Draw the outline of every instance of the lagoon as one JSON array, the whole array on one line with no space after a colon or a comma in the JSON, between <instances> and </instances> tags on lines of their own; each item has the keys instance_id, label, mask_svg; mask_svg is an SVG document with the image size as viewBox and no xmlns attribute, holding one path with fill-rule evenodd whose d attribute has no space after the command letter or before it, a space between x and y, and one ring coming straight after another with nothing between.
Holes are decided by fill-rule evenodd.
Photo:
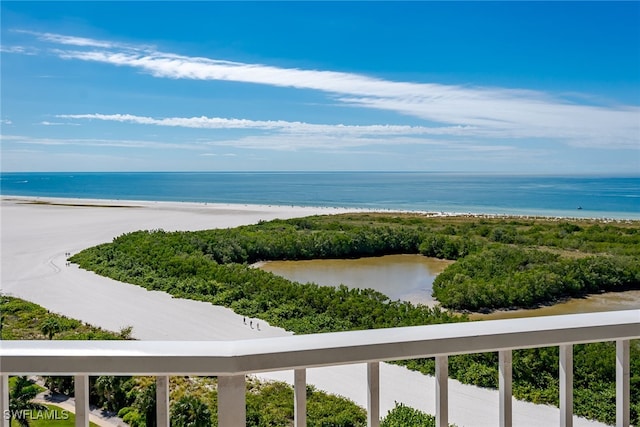
<instances>
[{"instance_id":1,"label":"lagoon","mask_svg":"<svg viewBox=\"0 0 640 427\"><path fill-rule=\"evenodd\" d=\"M416 304L434 305L436 302L431 295L433 279L454 261L452 261L409 254L406 255L392 255L354 259L321 259L297 261L272 261L261 264L260 268L291 280L303 283L310 282L325 286L337 286L343 284L351 288L371 288L385 294L393 300L401 299Z\"/></svg>"},{"instance_id":2,"label":"lagoon","mask_svg":"<svg viewBox=\"0 0 640 427\"><path fill-rule=\"evenodd\" d=\"M296 261L271 261L260 264L260 268L291 280L303 283L310 282L325 286L336 286L343 284L351 288L372 288L385 294L393 300L399 299L417 304L436 305L437 301L431 296L433 279L454 261L408 254L354 259L323 259ZM610 311L636 309L640 308L640 290L621 292L610 292L571 299L551 305L533 309L519 310L501 310L486 314L474 313L469 316L474 320L487 320Z\"/></svg>"}]
</instances>

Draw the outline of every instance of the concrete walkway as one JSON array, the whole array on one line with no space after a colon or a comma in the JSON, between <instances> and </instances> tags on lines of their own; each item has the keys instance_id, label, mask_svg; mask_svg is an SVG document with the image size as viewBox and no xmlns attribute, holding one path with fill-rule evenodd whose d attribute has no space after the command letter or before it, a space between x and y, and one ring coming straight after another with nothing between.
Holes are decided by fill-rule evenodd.
<instances>
[{"instance_id":1,"label":"concrete walkway","mask_svg":"<svg viewBox=\"0 0 640 427\"><path fill-rule=\"evenodd\" d=\"M71 398L67 396L56 394L50 395L49 392L43 392L34 399L35 402L50 405L54 405L70 413L75 414L75 401ZM102 427L110 427L119 426L124 427L129 426L117 417L111 417L98 408L92 407L89 417L91 422Z\"/></svg>"},{"instance_id":2,"label":"concrete walkway","mask_svg":"<svg viewBox=\"0 0 640 427\"><path fill-rule=\"evenodd\" d=\"M47 390L40 393L34 398L34 402L44 404L56 406L67 412L75 414L75 402L74 398L63 394L51 392ZM96 407L92 406L90 408L90 422L102 427L112 427L116 426L125 427L128 425L114 414L108 412ZM39 378L35 378L37 384L44 388L44 381Z\"/></svg>"}]
</instances>

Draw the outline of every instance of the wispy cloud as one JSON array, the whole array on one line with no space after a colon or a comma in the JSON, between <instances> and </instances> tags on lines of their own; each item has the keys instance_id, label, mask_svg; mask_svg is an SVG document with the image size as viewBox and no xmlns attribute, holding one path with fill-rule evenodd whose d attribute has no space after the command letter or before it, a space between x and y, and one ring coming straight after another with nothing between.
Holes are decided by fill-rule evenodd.
<instances>
[{"instance_id":1,"label":"wispy cloud","mask_svg":"<svg viewBox=\"0 0 640 427\"><path fill-rule=\"evenodd\" d=\"M38 124L45 126L78 126L81 124L70 122L56 122L42 121Z\"/></svg>"},{"instance_id":2,"label":"wispy cloud","mask_svg":"<svg viewBox=\"0 0 640 427\"><path fill-rule=\"evenodd\" d=\"M407 136L370 137L364 136L353 136L345 135L339 136L324 134L305 135L291 134L268 134L266 135L254 135L232 138L213 139L200 142L208 146L224 146L245 149L271 150L286 151L313 150L325 152L346 153L351 149L362 151L362 147L379 147L379 151L389 153L401 146L427 146L431 149L465 152L509 151L513 152L520 151L509 145L493 144L470 144L463 140L445 140L425 137Z\"/></svg>"},{"instance_id":3,"label":"wispy cloud","mask_svg":"<svg viewBox=\"0 0 640 427\"><path fill-rule=\"evenodd\" d=\"M565 143L596 147L637 149L640 130L640 108L636 105L592 105L576 103L575 99L538 91L502 88L393 81L352 73L279 67L261 64L253 64L160 52L149 46L138 46L49 33L30 33L42 41L64 47L50 50L62 59L96 62L137 69L158 78L229 81L319 91L327 94L332 100L350 106L391 111L440 124L441 128L458 127L475 130L468 135L498 138L551 138ZM268 127L269 122L257 126ZM276 123L275 128L283 129Z\"/></svg>"},{"instance_id":4,"label":"wispy cloud","mask_svg":"<svg viewBox=\"0 0 640 427\"><path fill-rule=\"evenodd\" d=\"M445 140L418 135L390 135L334 134L322 132L308 134L297 132L290 133L284 132L244 136L189 139L183 142L172 142L153 140L110 139L88 138L67 138L33 137L21 135L0 135L0 139L6 149L10 143L21 146L78 146L82 147L111 148L201 151L200 156L235 156L234 152L219 153L221 146L224 151L229 148L286 151L315 150L326 152L348 152L349 148L361 151L363 147L379 147L380 152L392 153L393 147L404 146L426 146L439 150L446 150L450 152L511 152L520 151L509 145L492 143L480 144L470 144L462 139L449 139Z\"/></svg>"},{"instance_id":5,"label":"wispy cloud","mask_svg":"<svg viewBox=\"0 0 640 427\"><path fill-rule=\"evenodd\" d=\"M0 46L0 52L5 53L11 53L29 55L37 55L40 51L34 48L22 46L8 46L2 45L4 46Z\"/></svg>"},{"instance_id":6,"label":"wispy cloud","mask_svg":"<svg viewBox=\"0 0 640 427\"><path fill-rule=\"evenodd\" d=\"M57 115L58 118L71 119L85 119L149 125L203 129L247 129L273 131L285 133L339 135L379 135L383 136L390 135L462 135L466 132L474 130L470 127L455 126L449 127L437 127L390 125L370 125L316 124L301 122L292 122L280 120L270 121L199 116L201 117L179 117L157 118L127 114L97 114L71 114Z\"/></svg>"},{"instance_id":7,"label":"wispy cloud","mask_svg":"<svg viewBox=\"0 0 640 427\"><path fill-rule=\"evenodd\" d=\"M12 121L7 119L1 119L0 122L0 124L7 125L11 125L12 123Z\"/></svg>"},{"instance_id":8,"label":"wispy cloud","mask_svg":"<svg viewBox=\"0 0 640 427\"><path fill-rule=\"evenodd\" d=\"M206 152L208 153L204 153L200 154L200 156L207 157L235 157L238 156L234 153L225 153L221 154L215 153Z\"/></svg>"},{"instance_id":9,"label":"wispy cloud","mask_svg":"<svg viewBox=\"0 0 640 427\"><path fill-rule=\"evenodd\" d=\"M452 138L460 138L473 129L461 127L438 127L434 128L419 126L385 125L375 125L359 126L338 124L334 125L281 121L261 121L245 119L234 119L215 117L180 117L156 118L126 114L67 114L56 116L64 119L109 121L145 125L217 130L241 130L250 131L250 136L244 131L242 135L230 136L226 133L217 134L209 138L198 138L195 143L204 146L232 146L237 148L288 151L311 149L330 150L379 145L440 145L453 143Z\"/></svg>"},{"instance_id":10,"label":"wispy cloud","mask_svg":"<svg viewBox=\"0 0 640 427\"><path fill-rule=\"evenodd\" d=\"M49 33L38 32L26 30L21 30L16 30L12 32L32 35L43 41L59 44L83 47L112 48L125 48L126 45L118 43L97 40L88 38Z\"/></svg>"},{"instance_id":11,"label":"wispy cloud","mask_svg":"<svg viewBox=\"0 0 640 427\"><path fill-rule=\"evenodd\" d=\"M201 150L208 148L198 143L175 143L159 141L138 140L116 139L73 138L60 138L32 137L21 135L0 135L0 140L4 143L13 143L23 145L48 146L80 146L128 148L161 149Z\"/></svg>"}]
</instances>

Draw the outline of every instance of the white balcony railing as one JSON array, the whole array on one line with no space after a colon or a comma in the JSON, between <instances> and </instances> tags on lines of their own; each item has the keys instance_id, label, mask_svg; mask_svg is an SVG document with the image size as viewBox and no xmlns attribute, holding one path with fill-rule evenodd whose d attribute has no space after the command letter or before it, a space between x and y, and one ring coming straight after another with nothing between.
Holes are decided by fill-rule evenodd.
<instances>
[{"instance_id":1,"label":"white balcony railing","mask_svg":"<svg viewBox=\"0 0 640 427\"><path fill-rule=\"evenodd\" d=\"M448 355L499 351L499 416L501 426L512 425L511 356L514 349L554 346L560 346L560 426L572 426L573 388L572 344L608 341L616 341L616 425L623 427L629 426L630 395L629 340L640 338L640 310L623 311L398 328L306 335L238 341L159 342L153 341L0 341L0 404L3 411L8 409L8 375L75 375L76 426L88 426L88 375L157 375L157 410L159 426L169 426L169 408L168 377L172 375L201 375L218 376L218 409L220 426L245 426L245 374L294 369L295 427L306 426L306 368L361 363L367 363L368 426L379 425L379 361L385 361L429 357L436 357L436 417L438 426L446 426L448 421Z\"/></svg>"}]
</instances>

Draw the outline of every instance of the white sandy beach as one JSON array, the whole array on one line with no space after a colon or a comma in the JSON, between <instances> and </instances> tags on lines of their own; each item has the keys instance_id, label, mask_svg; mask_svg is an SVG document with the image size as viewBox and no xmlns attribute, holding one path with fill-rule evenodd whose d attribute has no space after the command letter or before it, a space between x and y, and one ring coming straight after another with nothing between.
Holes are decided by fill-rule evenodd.
<instances>
[{"instance_id":1,"label":"white sandy beach","mask_svg":"<svg viewBox=\"0 0 640 427\"><path fill-rule=\"evenodd\" d=\"M144 340L229 340L287 335L287 331L269 326L261 320L259 331L244 324L242 317L227 309L206 303L174 298L162 292L152 292L136 286L114 281L66 264L65 252L73 253L97 244L107 242L124 233L142 229L191 230L232 227L264 220L343 212L347 209L155 202L49 199L36 199L50 204L34 204L35 198L3 196L0 212L1 230L1 292L37 303L54 312L114 331L126 326L133 326L133 337ZM381 405L383 413L392 408L396 400L433 414L435 398L433 379L394 365L381 364ZM498 426L498 392L460 384L452 380L450 384L450 422L460 426ZM338 367L311 369L307 373L308 382L321 389L348 397L362 406L366 406L366 370L363 364ZM550 426L559 424L559 412L557 408L514 401L514 426ZM293 372L263 374L259 377L292 381ZM596 426L601 424L574 417L574 426Z\"/></svg>"}]
</instances>

